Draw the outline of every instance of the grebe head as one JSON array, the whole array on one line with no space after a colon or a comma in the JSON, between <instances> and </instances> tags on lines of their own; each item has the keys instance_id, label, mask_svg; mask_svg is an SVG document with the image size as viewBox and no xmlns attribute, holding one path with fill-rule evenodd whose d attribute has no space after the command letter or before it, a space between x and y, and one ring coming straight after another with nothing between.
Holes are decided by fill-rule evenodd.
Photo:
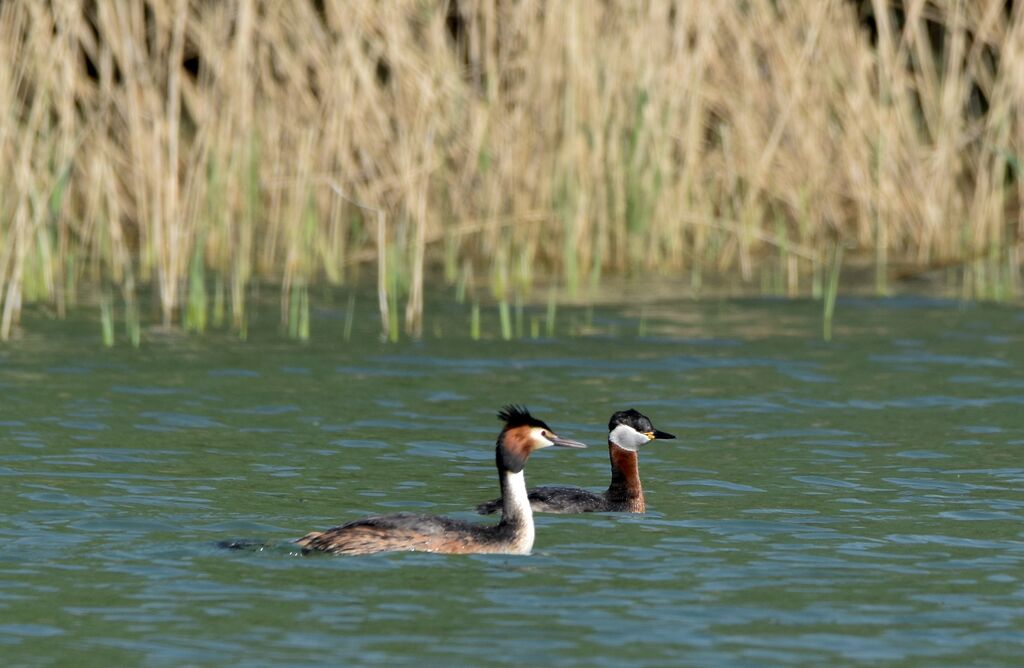
<instances>
[{"instance_id":1,"label":"grebe head","mask_svg":"<svg viewBox=\"0 0 1024 668\"><path fill-rule=\"evenodd\" d=\"M655 429L649 418L634 409L620 411L613 414L609 423L609 441L623 449L635 452L643 445L654 439L675 439L675 435Z\"/></svg>"},{"instance_id":2,"label":"grebe head","mask_svg":"<svg viewBox=\"0 0 1024 668\"><path fill-rule=\"evenodd\" d=\"M530 454L536 450L552 446L583 448L587 446L580 442L560 437L554 433L546 423L532 416L524 406L507 405L498 414L498 418L506 423L498 439L498 454L505 468L514 473L521 471Z\"/></svg>"}]
</instances>

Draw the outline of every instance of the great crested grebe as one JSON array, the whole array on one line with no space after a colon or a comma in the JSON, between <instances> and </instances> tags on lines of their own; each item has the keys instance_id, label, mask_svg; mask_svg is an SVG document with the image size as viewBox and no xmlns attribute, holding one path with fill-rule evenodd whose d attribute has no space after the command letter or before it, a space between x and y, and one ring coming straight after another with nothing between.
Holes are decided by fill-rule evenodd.
<instances>
[{"instance_id":1,"label":"great crested grebe","mask_svg":"<svg viewBox=\"0 0 1024 668\"><path fill-rule=\"evenodd\" d=\"M609 424L608 446L612 477L608 489L601 493L573 487L540 487L529 490L528 496L532 509L537 512L560 513L605 512L645 512L646 506L638 471L638 449L653 439L675 439L674 435L655 429L648 417L633 409L617 412L612 415ZM476 511L481 514L490 514L502 508L502 500L498 499L478 505Z\"/></svg>"},{"instance_id":2,"label":"great crested grebe","mask_svg":"<svg viewBox=\"0 0 1024 668\"><path fill-rule=\"evenodd\" d=\"M505 424L496 442L496 460L502 496L498 503L503 513L501 521L493 525L472 523L446 517L404 513L370 517L320 532L312 532L295 541L303 550L355 555L392 551L419 551L443 553L485 553L528 554L532 549L535 535L532 511L528 500L523 470L527 460L533 451L554 445L575 448L587 447L582 443L558 437L544 422L532 416L525 407L508 405L497 415Z\"/></svg>"}]
</instances>

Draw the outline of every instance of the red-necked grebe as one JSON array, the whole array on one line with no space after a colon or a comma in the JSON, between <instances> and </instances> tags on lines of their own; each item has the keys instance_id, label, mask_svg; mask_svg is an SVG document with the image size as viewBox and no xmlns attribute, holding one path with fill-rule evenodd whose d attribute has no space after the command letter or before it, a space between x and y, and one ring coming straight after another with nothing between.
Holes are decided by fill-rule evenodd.
<instances>
[{"instance_id":1,"label":"red-necked grebe","mask_svg":"<svg viewBox=\"0 0 1024 668\"><path fill-rule=\"evenodd\" d=\"M609 423L608 445L612 477L608 489L600 494L582 488L542 486L529 490L528 496L532 509L537 512L560 513L605 512L645 512L646 506L638 471L638 451L641 446L655 439L675 439L674 435L655 429L648 417L633 409L613 413ZM497 499L477 506L477 513L489 514L502 509L502 499Z\"/></svg>"},{"instance_id":2,"label":"red-necked grebe","mask_svg":"<svg viewBox=\"0 0 1024 668\"><path fill-rule=\"evenodd\" d=\"M355 555L391 551L419 551L443 553L488 553L527 554L531 551L535 536L532 511L528 500L523 470L532 451L551 446L582 448L584 444L559 437L542 421L531 416L526 408L509 405L497 415L505 424L496 442L496 460L502 497L498 502L503 514L500 522L493 525L472 523L446 517L403 513L366 518L320 532L311 532L295 542L305 550Z\"/></svg>"}]
</instances>

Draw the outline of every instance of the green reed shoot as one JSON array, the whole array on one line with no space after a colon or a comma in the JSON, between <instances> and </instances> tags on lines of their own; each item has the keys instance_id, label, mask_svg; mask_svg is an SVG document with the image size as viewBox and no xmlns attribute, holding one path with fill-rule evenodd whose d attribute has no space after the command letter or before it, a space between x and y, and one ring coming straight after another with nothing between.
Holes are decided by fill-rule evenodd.
<instances>
[{"instance_id":1,"label":"green reed shoot","mask_svg":"<svg viewBox=\"0 0 1024 668\"><path fill-rule=\"evenodd\" d=\"M524 307L522 295L517 292L515 298L515 304L514 308L515 312L515 337L520 339L524 337Z\"/></svg>"},{"instance_id":2,"label":"green reed shoot","mask_svg":"<svg viewBox=\"0 0 1024 668\"><path fill-rule=\"evenodd\" d=\"M114 327L113 299L109 291L104 291L100 297L100 313L102 340L104 346L108 348L113 347L115 342Z\"/></svg>"},{"instance_id":3,"label":"green reed shoot","mask_svg":"<svg viewBox=\"0 0 1024 668\"><path fill-rule=\"evenodd\" d=\"M822 263L817 258L813 262L811 281L811 295L814 300L822 299L824 290L823 286L822 267Z\"/></svg>"},{"instance_id":4,"label":"green reed shoot","mask_svg":"<svg viewBox=\"0 0 1024 668\"><path fill-rule=\"evenodd\" d=\"M299 325L298 326L297 335L299 340L305 342L309 340L310 332L310 315L309 292L308 287L303 284L300 294Z\"/></svg>"},{"instance_id":5,"label":"green reed shoot","mask_svg":"<svg viewBox=\"0 0 1024 668\"><path fill-rule=\"evenodd\" d=\"M397 342L400 335L399 319L397 315L398 311L398 296L396 291L392 291L389 295L390 312L395 315L388 320L388 329L387 340L392 343Z\"/></svg>"},{"instance_id":6,"label":"green reed shoot","mask_svg":"<svg viewBox=\"0 0 1024 668\"><path fill-rule=\"evenodd\" d=\"M77 303L78 284L77 277L77 252L69 249L63 262L64 292L64 303L66 307L74 307Z\"/></svg>"},{"instance_id":7,"label":"green reed shoot","mask_svg":"<svg viewBox=\"0 0 1024 668\"><path fill-rule=\"evenodd\" d=\"M215 276L214 285L214 297L212 309L212 323L214 327L219 328L223 326L225 317L225 288L222 275L219 271Z\"/></svg>"},{"instance_id":8,"label":"green reed shoot","mask_svg":"<svg viewBox=\"0 0 1024 668\"><path fill-rule=\"evenodd\" d=\"M443 259L443 271L444 279L448 285L461 281L462 277L459 273L459 267L458 244L457 238L453 231L446 230L444 236ZM462 295L464 296L465 285L462 285ZM462 301L457 297L457 302L462 304ZM459 291L457 286L456 294L458 295Z\"/></svg>"},{"instance_id":9,"label":"green reed shoot","mask_svg":"<svg viewBox=\"0 0 1024 668\"><path fill-rule=\"evenodd\" d=\"M833 319L839 283L843 252L843 242L839 239L833 247L829 273L828 286L825 296L823 312L823 337L825 341L831 341L833 329Z\"/></svg>"},{"instance_id":10,"label":"green reed shoot","mask_svg":"<svg viewBox=\"0 0 1024 668\"><path fill-rule=\"evenodd\" d=\"M137 299L133 298L125 300L125 327L126 333L133 348L138 348L141 343L141 328L139 310Z\"/></svg>"},{"instance_id":11,"label":"green reed shoot","mask_svg":"<svg viewBox=\"0 0 1024 668\"><path fill-rule=\"evenodd\" d=\"M503 340L511 340L512 336L512 326L511 313L509 303L505 300L501 300L498 304L499 317L500 321L501 335Z\"/></svg>"},{"instance_id":12,"label":"green reed shoot","mask_svg":"<svg viewBox=\"0 0 1024 668\"><path fill-rule=\"evenodd\" d=\"M473 302L471 307L470 326L470 338L475 341L480 340L481 336L480 307L477 302Z\"/></svg>"},{"instance_id":13,"label":"green reed shoot","mask_svg":"<svg viewBox=\"0 0 1024 668\"><path fill-rule=\"evenodd\" d=\"M349 295L345 313L345 323L343 333L343 341L348 343L351 339L355 318L356 296L354 291L349 294Z\"/></svg>"},{"instance_id":14,"label":"green reed shoot","mask_svg":"<svg viewBox=\"0 0 1024 668\"><path fill-rule=\"evenodd\" d=\"M548 338L554 337L556 326L557 305L555 289L552 287L549 291L546 313L545 324L545 331Z\"/></svg>"},{"instance_id":15,"label":"green reed shoot","mask_svg":"<svg viewBox=\"0 0 1024 668\"><path fill-rule=\"evenodd\" d=\"M301 288L298 283L294 283L291 288L288 302L287 323L287 332L289 337L294 339L298 337L299 333L300 303L300 294Z\"/></svg>"},{"instance_id":16,"label":"green reed shoot","mask_svg":"<svg viewBox=\"0 0 1024 668\"><path fill-rule=\"evenodd\" d=\"M204 266L198 245L190 266L188 289L188 294L184 322L187 330L201 334L206 331L207 319L207 295L206 291Z\"/></svg>"},{"instance_id":17,"label":"green reed shoot","mask_svg":"<svg viewBox=\"0 0 1024 668\"><path fill-rule=\"evenodd\" d=\"M461 304L465 303L467 292L467 287L471 280L472 269L469 260L463 263L458 275L455 288L455 300L457 304Z\"/></svg>"}]
</instances>

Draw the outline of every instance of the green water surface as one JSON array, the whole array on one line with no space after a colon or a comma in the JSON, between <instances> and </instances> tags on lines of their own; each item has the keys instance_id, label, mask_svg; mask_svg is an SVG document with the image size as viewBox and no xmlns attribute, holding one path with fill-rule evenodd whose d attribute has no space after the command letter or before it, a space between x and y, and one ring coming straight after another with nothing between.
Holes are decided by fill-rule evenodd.
<instances>
[{"instance_id":1,"label":"green water surface","mask_svg":"<svg viewBox=\"0 0 1024 668\"><path fill-rule=\"evenodd\" d=\"M626 666L1019 665L1024 653L1024 316L1019 309L904 297L884 300L840 299L834 341L821 342L820 303L769 300L667 301L637 309L562 310L556 338L470 341L462 312L441 314L421 343L380 344L374 315L360 312L351 341L343 341L344 309L315 311L309 345L288 341L267 323L242 343L225 333L194 337L148 334L141 349L102 350L95 322L33 317L22 339L0 349L0 662L7 666L362 665L403 666ZM611 412L634 406L679 440L653 442L640 454L648 514L538 515L535 553L528 557L403 554L350 557L297 555L288 539L370 514L403 511L440 513L487 522L469 511L498 492L492 457L498 407L522 402L560 433L593 445L588 451L544 450L529 461L527 483L604 487L608 479L606 424ZM258 553L222 550L217 541L238 538L266 539L276 546Z\"/></svg>"}]
</instances>

